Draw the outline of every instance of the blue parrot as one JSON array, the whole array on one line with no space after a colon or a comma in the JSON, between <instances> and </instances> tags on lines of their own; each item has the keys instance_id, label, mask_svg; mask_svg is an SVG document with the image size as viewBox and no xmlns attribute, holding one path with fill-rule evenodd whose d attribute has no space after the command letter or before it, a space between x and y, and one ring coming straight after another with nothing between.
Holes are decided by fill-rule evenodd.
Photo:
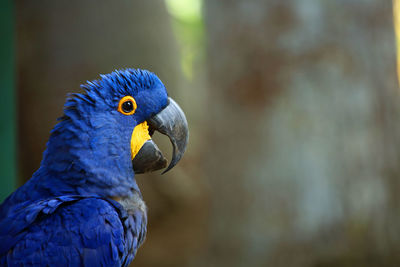
<instances>
[{"instance_id":1,"label":"blue parrot","mask_svg":"<svg viewBox=\"0 0 400 267\"><path fill-rule=\"evenodd\" d=\"M0 206L0 266L127 266L133 260L138 249L145 239L147 222L146 207L135 179L135 174L158 170L167 167L167 161L151 138L152 134L157 131L168 136L173 146L172 159L166 171L172 168L182 157L188 142L188 126L184 113L175 101L168 96L165 86L155 74L145 70L125 69L112 72L81 86L86 92L73 94L66 101L63 115L52 131L39 169L33 175L31 179L8 197Z\"/></svg>"}]
</instances>

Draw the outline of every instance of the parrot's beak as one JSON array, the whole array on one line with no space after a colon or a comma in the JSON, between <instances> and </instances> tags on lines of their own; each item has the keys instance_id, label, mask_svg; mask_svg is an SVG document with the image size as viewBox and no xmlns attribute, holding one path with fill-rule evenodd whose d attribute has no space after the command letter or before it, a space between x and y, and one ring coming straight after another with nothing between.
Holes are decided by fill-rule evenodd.
<instances>
[{"instance_id":1,"label":"parrot's beak","mask_svg":"<svg viewBox=\"0 0 400 267\"><path fill-rule=\"evenodd\" d=\"M173 152L172 159L168 167L163 173L167 172L177 164L184 154L188 142L189 134L187 121L184 113L177 103L171 98L169 98L169 103L162 111L147 120L149 127L149 134L151 135L155 130L169 137L173 147ZM140 149L134 157L132 161L134 171L136 174L154 171L167 167L167 161L155 143L150 139L143 143Z\"/></svg>"}]
</instances>

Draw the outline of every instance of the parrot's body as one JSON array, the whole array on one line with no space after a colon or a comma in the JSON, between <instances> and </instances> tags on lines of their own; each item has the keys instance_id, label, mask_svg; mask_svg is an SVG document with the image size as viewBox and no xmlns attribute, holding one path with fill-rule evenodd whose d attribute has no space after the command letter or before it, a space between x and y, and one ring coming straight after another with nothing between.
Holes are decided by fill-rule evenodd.
<instances>
[{"instance_id":1,"label":"parrot's body","mask_svg":"<svg viewBox=\"0 0 400 267\"><path fill-rule=\"evenodd\" d=\"M133 259L138 248L145 239L147 221L146 208L133 174L164 168L166 161L151 139L152 130L157 130L169 136L174 146L174 157L169 167L173 167L183 154L187 141L187 123L183 113L172 99L168 98L166 90L161 81L152 73L140 70L127 69L102 76L101 80L90 82L83 87L87 93L73 95L65 104L64 115L52 131L41 165L30 180L6 199L0 207L0 266L127 266Z\"/></svg>"}]
</instances>

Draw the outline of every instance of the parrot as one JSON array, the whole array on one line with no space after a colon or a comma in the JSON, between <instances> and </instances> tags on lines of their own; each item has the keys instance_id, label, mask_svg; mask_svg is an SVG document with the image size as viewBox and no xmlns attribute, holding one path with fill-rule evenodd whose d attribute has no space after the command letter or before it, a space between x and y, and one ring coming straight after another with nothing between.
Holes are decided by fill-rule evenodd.
<instances>
[{"instance_id":1,"label":"parrot","mask_svg":"<svg viewBox=\"0 0 400 267\"><path fill-rule=\"evenodd\" d=\"M188 144L189 132L186 116L178 104L169 96L163 83L154 73L147 70L129 68L117 70L81 85L83 92L70 94L65 102L63 114L58 120L51 132L40 166L30 179L4 200L0 207L0 266L127 266L133 261L138 249L145 240L147 228L147 208L135 178L139 174L164 169L164 173L174 167L182 157ZM172 144L172 159L169 163L152 138L155 131L167 136Z\"/></svg>"}]
</instances>

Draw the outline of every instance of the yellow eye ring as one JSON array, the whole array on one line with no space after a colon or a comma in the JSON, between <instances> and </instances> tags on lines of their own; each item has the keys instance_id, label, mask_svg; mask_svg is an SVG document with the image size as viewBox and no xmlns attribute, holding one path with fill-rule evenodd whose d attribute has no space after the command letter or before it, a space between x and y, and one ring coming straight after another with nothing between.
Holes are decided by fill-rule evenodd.
<instances>
[{"instance_id":1,"label":"yellow eye ring","mask_svg":"<svg viewBox=\"0 0 400 267\"><path fill-rule=\"evenodd\" d=\"M135 99L131 96L125 96L119 101L118 110L121 113L125 115L131 115L135 113L137 106Z\"/></svg>"}]
</instances>

